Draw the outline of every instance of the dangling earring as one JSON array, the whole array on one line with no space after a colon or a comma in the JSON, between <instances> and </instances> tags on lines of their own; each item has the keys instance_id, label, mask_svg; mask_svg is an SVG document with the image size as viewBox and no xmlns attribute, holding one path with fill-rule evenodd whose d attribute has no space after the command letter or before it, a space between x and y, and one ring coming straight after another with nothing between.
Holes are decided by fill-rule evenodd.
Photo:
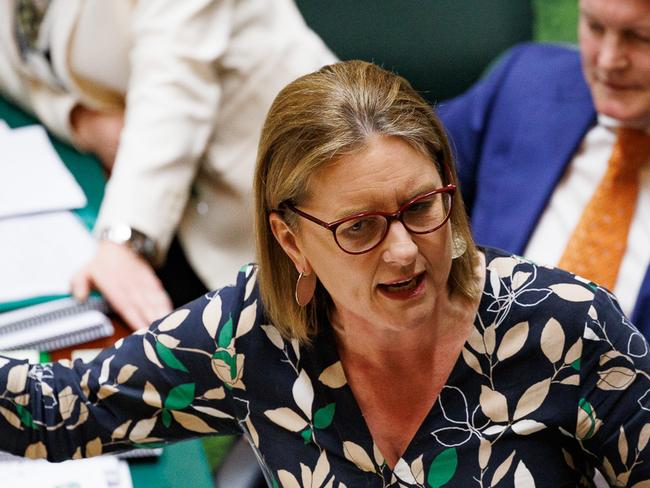
<instances>
[{"instance_id":1,"label":"dangling earring","mask_svg":"<svg viewBox=\"0 0 650 488\"><path fill-rule=\"evenodd\" d=\"M452 259L456 259L462 256L466 252L467 248L467 243L463 236L453 232L452 235Z\"/></svg>"},{"instance_id":2,"label":"dangling earring","mask_svg":"<svg viewBox=\"0 0 650 488\"><path fill-rule=\"evenodd\" d=\"M300 307L304 307L312 300L316 286L316 277L313 273L308 275L304 274L301 270L296 283L295 294L295 300Z\"/></svg>"}]
</instances>

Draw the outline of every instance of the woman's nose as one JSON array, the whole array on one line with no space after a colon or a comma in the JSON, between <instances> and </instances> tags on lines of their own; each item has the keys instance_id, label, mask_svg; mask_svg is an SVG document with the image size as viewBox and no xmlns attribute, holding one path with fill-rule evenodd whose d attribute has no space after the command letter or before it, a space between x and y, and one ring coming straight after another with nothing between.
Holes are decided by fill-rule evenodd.
<instances>
[{"instance_id":1,"label":"woman's nose","mask_svg":"<svg viewBox=\"0 0 650 488\"><path fill-rule=\"evenodd\" d=\"M414 261L418 252L418 248L409 232L400 221L393 221L385 238L386 246L383 255L383 259L388 263L392 263L400 265L408 265Z\"/></svg>"}]
</instances>

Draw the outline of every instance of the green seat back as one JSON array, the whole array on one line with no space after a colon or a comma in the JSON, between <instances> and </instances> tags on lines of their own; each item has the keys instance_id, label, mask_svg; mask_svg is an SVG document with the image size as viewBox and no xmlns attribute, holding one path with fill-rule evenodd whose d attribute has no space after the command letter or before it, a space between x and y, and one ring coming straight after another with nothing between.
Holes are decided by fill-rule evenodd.
<instances>
[{"instance_id":1,"label":"green seat back","mask_svg":"<svg viewBox=\"0 0 650 488\"><path fill-rule=\"evenodd\" d=\"M403 76L430 101L434 102L460 93L471 85L497 55L513 44L531 39L533 30L533 10L529 0L295 0L308 23L341 59L360 59L372 61Z\"/></svg>"}]
</instances>

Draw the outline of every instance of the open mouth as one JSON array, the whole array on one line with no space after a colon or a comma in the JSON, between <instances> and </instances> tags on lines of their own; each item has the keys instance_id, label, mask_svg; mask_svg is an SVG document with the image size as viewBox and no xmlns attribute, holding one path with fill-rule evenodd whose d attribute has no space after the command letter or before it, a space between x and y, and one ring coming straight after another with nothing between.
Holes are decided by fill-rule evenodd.
<instances>
[{"instance_id":1,"label":"open mouth","mask_svg":"<svg viewBox=\"0 0 650 488\"><path fill-rule=\"evenodd\" d=\"M407 293L414 290L419 287L422 282L424 278L424 273L420 273L410 279L392 283L388 284L380 284L378 285L381 290L390 293Z\"/></svg>"}]
</instances>

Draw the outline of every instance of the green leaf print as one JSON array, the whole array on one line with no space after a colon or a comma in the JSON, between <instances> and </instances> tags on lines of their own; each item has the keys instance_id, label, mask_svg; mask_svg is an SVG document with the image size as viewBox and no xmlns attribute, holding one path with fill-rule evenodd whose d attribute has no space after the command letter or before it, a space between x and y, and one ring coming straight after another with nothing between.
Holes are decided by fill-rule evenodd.
<instances>
[{"instance_id":1,"label":"green leaf print","mask_svg":"<svg viewBox=\"0 0 650 488\"><path fill-rule=\"evenodd\" d=\"M334 416L335 410L335 403L331 403L317 410L314 415L314 427L318 429L324 429L328 427L332 422Z\"/></svg>"},{"instance_id":2,"label":"green leaf print","mask_svg":"<svg viewBox=\"0 0 650 488\"><path fill-rule=\"evenodd\" d=\"M164 408L172 410L182 410L191 404L194 398L195 392L195 383L185 383L177 386L171 389L164 403Z\"/></svg>"},{"instance_id":3,"label":"green leaf print","mask_svg":"<svg viewBox=\"0 0 650 488\"><path fill-rule=\"evenodd\" d=\"M450 448L443 451L437 456L434 459L429 467L427 481L431 488L438 488L449 482L453 477L456 471L458 463L457 452L455 448Z\"/></svg>"},{"instance_id":4,"label":"green leaf print","mask_svg":"<svg viewBox=\"0 0 650 488\"><path fill-rule=\"evenodd\" d=\"M219 347L223 348L227 348L231 341L233 336L233 327L232 318L230 315L228 321L224 325L219 334L217 343Z\"/></svg>"},{"instance_id":5,"label":"green leaf print","mask_svg":"<svg viewBox=\"0 0 650 488\"><path fill-rule=\"evenodd\" d=\"M581 359L579 358L577 359L571 363L571 367L575 370L579 372L580 370Z\"/></svg>"},{"instance_id":6,"label":"green leaf print","mask_svg":"<svg viewBox=\"0 0 650 488\"><path fill-rule=\"evenodd\" d=\"M22 424L28 427L35 429L38 427L34 425L33 418L31 412L21 405L16 405L16 410L21 420Z\"/></svg>"},{"instance_id":7,"label":"green leaf print","mask_svg":"<svg viewBox=\"0 0 650 488\"><path fill-rule=\"evenodd\" d=\"M155 345L157 354L167 366L185 372L189 372L187 368L178 360L171 350L160 342L157 341Z\"/></svg>"},{"instance_id":8,"label":"green leaf print","mask_svg":"<svg viewBox=\"0 0 650 488\"><path fill-rule=\"evenodd\" d=\"M162 414L162 419L163 425L167 428L169 428L171 424L172 420L172 416L169 410L165 409L163 409Z\"/></svg>"},{"instance_id":9,"label":"green leaf print","mask_svg":"<svg viewBox=\"0 0 650 488\"><path fill-rule=\"evenodd\" d=\"M223 351L218 351L213 354L212 359L219 359L225 362L229 366L230 370L230 375L232 380L235 380L237 376L237 369L236 358L227 351L221 350Z\"/></svg>"},{"instance_id":10,"label":"green leaf print","mask_svg":"<svg viewBox=\"0 0 650 488\"><path fill-rule=\"evenodd\" d=\"M592 406L585 398L581 398L578 405L580 409L586 413L589 420L589 427L588 431L584 435L582 439L586 440L590 438L594 435L596 426L596 420L594 411Z\"/></svg>"},{"instance_id":11,"label":"green leaf print","mask_svg":"<svg viewBox=\"0 0 650 488\"><path fill-rule=\"evenodd\" d=\"M308 427L301 431L300 434L304 441L304 444L307 444L311 442L313 432L311 428Z\"/></svg>"}]
</instances>

